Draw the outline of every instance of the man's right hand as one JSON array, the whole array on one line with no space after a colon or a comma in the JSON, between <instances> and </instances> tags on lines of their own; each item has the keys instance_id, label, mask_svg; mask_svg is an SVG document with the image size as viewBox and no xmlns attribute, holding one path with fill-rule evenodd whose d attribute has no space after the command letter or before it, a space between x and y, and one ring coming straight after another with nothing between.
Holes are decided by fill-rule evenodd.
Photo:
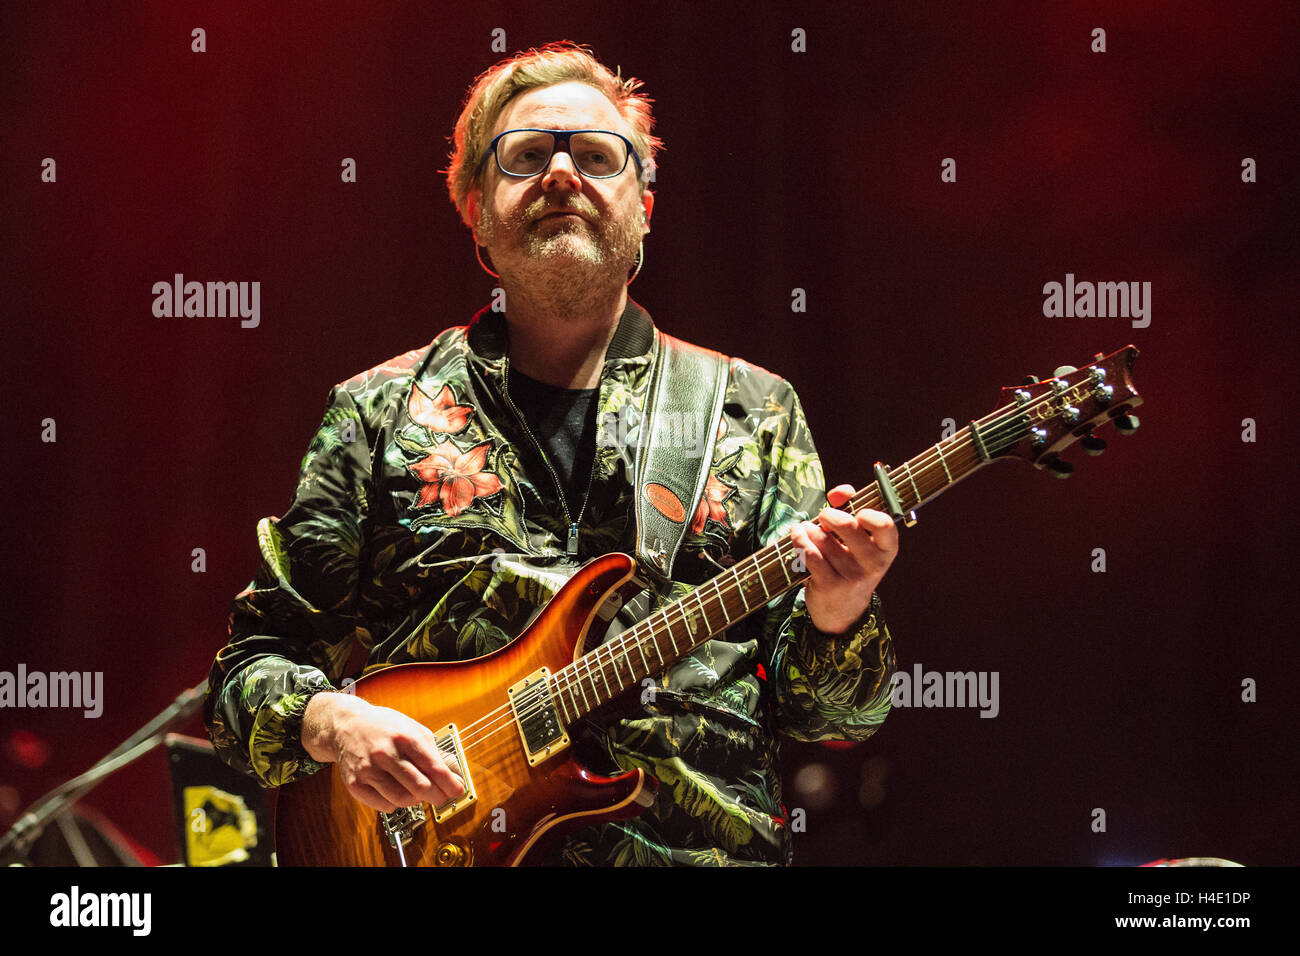
<instances>
[{"instance_id":1,"label":"man's right hand","mask_svg":"<svg viewBox=\"0 0 1300 956\"><path fill-rule=\"evenodd\" d=\"M443 759L436 745L434 734L421 723L393 709L375 705L351 694L327 692L312 696L303 718L301 740L310 757L320 763L337 763L340 776L354 799L383 812L391 812L399 807L426 803L439 806L466 791L456 765Z\"/></svg>"}]
</instances>

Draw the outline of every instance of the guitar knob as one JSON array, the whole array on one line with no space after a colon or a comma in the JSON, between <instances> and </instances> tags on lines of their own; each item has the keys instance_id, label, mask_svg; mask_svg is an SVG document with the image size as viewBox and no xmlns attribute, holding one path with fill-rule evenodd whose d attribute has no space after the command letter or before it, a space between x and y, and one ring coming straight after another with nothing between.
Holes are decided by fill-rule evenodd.
<instances>
[{"instance_id":1,"label":"guitar knob","mask_svg":"<svg viewBox=\"0 0 1300 956\"><path fill-rule=\"evenodd\" d=\"M1121 434L1126 435L1131 435L1137 430L1140 424L1139 417L1130 413L1115 418L1114 421L1117 431Z\"/></svg>"},{"instance_id":2,"label":"guitar knob","mask_svg":"<svg viewBox=\"0 0 1300 956\"><path fill-rule=\"evenodd\" d=\"M1038 384L1040 380L1037 376L1031 375L1026 376L1022 382L1023 385L1027 385Z\"/></svg>"},{"instance_id":3,"label":"guitar knob","mask_svg":"<svg viewBox=\"0 0 1300 956\"><path fill-rule=\"evenodd\" d=\"M1081 444L1084 450L1087 454L1095 456L1103 453L1107 446L1106 441L1090 433L1081 439Z\"/></svg>"},{"instance_id":4,"label":"guitar knob","mask_svg":"<svg viewBox=\"0 0 1300 956\"><path fill-rule=\"evenodd\" d=\"M1061 377L1077 371L1077 367L1069 365L1064 365L1057 368L1053 373L1053 377Z\"/></svg>"},{"instance_id":5,"label":"guitar knob","mask_svg":"<svg viewBox=\"0 0 1300 956\"><path fill-rule=\"evenodd\" d=\"M465 848L450 842L443 842L436 847L434 861L436 866L463 866L468 862Z\"/></svg>"},{"instance_id":6,"label":"guitar knob","mask_svg":"<svg viewBox=\"0 0 1300 956\"><path fill-rule=\"evenodd\" d=\"M1071 463L1058 457L1048 461L1047 466L1051 472L1055 477L1063 479L1067 478L1072 474L1074 467Z\"/></svg>"}]
</instances>

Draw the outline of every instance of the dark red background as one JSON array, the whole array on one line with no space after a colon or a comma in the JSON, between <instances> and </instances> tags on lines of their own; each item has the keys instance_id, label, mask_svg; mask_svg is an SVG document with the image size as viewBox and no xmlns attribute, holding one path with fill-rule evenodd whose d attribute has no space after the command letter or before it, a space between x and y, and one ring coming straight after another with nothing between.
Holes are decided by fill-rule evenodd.
<instances>
[{"instance_id":1,"label":"dark red background","mask_svg":"<svg viewBox=\"0 0 1300 956\"><path fill-rule=\"evenodd\" d=\"M1068 483L1015 463L979 475L923 512L882 590L903 667L1000 672L1001 711L896 709L874 740L851 750L791 745L786 767L828 762L836 797L796 839L801 864L1130 864L1167 856L1216 855L1255 865L1297 862L1292 557L1297 528L1291 395L1297 351L1297 7L1288 3L1130 3L811 5L478 4L458 8L412 3L118 5L51 3L4 11L3 296L6 372L5 607L0 669L104 670L105 713L0 711L0 776L22 806L93 762L203 676L224 637L226 604L254 572L256 519L283 511L330 385L468 319L491 291L443 187L448 134L471 78L497 60L490 31L505 28L509 52L563 37L590 43L604 62L646 80L664 140L646 267L631 290L664 330L778 371L800 390L831 483L865 481L876 458L896 464L938 440L942 419L970 420L993 408L999 386L1135 342L1144 428L1080 467ZM156 752L101 786L88 800L163 859L174 858L165 761ZM178 272L196 280L262 281L261 327L241 330L237 319L154 319L151 285ZM1151 281L1152 321L1044 318L1042 286L1070 272L1087 281ZM16 731L34 731L51 749L43 766L22 768ZM885 784L884 802L866 810L856 796L867 761ZM356 158L360 182L340 183L342 158ZM189 52L192 27L207 29L207 53ZM1258 183L1240 181L1242 157L1258 161ZM807 290L808 313L790 313L793 287ZM958 182L940 182L942 158L957 159ZM57 419L57 444L39 441L43 418ZM1108 52L1090 52L1092 28L1106 28ZM45 156L57 159L57 184L39 181ZM190 572L192 548L206 549L207 573ZM790 52L794 27L807 30L807 53ZM1240 701L1245 677L1258 681L1258 703ZM1089 571L1095 547L1107 550L1107 573ZM1258 421L1258 442L1241 442L1244 417ZM1095 807L1107 811L1106 833L1089 829Z\"/></svg>"}]
</instances>

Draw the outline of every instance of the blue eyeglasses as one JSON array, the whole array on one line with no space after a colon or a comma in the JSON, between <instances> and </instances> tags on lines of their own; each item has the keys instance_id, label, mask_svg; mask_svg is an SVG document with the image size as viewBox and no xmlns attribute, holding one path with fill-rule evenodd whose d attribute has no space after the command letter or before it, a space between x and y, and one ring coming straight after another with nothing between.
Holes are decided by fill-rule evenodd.
<instances>
[{"instance_id":1,"label":"blue eyeglasses","mask_svg":"<svg viewBox=\"0 0 1300 956\"><path fill-rule=\"evenodd\" d=\"M630 156L636 166L638 178L642 175L642 164L630 140L620 134L601 130L554 130L526 128L505 131L494 138L488 148L501 172L512 177L530 177L546 170L556 149L563 149L569 153L578 171L587 178L604 179L616 177L623 172Z\"/></svg>"}]
</instances>

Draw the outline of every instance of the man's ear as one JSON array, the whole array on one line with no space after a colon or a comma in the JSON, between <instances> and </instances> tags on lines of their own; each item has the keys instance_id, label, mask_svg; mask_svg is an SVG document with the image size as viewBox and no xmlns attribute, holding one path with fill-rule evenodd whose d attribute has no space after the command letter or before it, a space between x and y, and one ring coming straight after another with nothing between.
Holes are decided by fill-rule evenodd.
<instances>
[{"instance_id":1,"label":"man's ear","mask_svg":"<svg viewBox=\"0 0 1300 956\"><path fill-rule=\"evenodd\" d=\"M644 228L643 235L650 233L649 222L652 215L654 204L654 195L649 189L645 189L642 195L642 201L644 217Z\"/></svg>"}]
</instances>

